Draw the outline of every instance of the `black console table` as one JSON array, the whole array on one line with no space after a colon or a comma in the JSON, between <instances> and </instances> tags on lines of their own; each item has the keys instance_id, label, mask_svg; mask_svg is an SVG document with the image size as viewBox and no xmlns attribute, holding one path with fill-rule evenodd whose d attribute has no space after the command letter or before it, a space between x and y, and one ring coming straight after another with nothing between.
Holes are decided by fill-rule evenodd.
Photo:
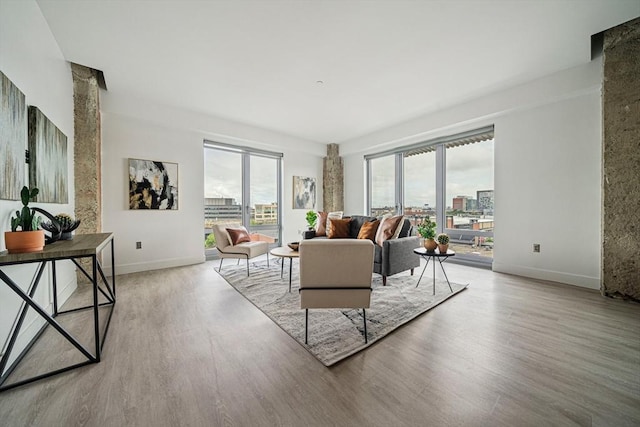
<instances>
[{"instance_id":1,"label":"black console table","mask_svg":"<svg viewBox=\"0 0 640 427\"><path fill-rule=\"evenodd\" d=\"M88 364L100 362L101 352L115 305L116 299L114 241L112 233L78 234L72 240L58 241L47 246L40 252L9 255L6 251L0 252L0 280L10 288L23 300L3 349L4 353L0 360L0 391L2 391L68 371ZM79 351L87 360L4 385L6 381L48 326L52 327ZM86 277L92 282L93 300L90 305L62 311L58 310L57 292L56 261L71 260ZM56 320L57 315L93 309L94 337L93 353ZM8 364L29 308L31 308L46 321L38 333L10 365ZM51 315L36 302L34 297L46 265L51 262L53 295L53 312ZM6 274L4 267L37 262L38 266L32 280L25 290ZM107 280L99 260L99 254L110 245L111 252L111 283ZM100 306L109 306L109 312L103 331L100 330L99 311ZM79 259L91 259L91 274L80 264ZM107 301L100 303L98 293L102 294Z\"/></svg>"}]
</instances>

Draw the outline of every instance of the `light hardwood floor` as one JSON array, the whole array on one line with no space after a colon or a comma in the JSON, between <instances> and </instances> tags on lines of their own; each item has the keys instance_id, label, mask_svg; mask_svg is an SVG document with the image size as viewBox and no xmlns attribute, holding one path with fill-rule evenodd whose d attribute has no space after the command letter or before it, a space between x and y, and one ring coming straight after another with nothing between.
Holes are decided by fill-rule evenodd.
<instances>
[{"instance_id":1,"label":"light hardwood floor","mask_svg":"<svg viewBox=\"0 0 640 427\"><path fill-rule=\"evenodd\" d=\"M119 276L117 303L101 362L0 394L0 426L331 426L640 426L640 304L601 297L597 292L569 286L536 281L453 264L446 266L450 280L471 283L467 290L415 320L364 351L331 368L326 368L215 273L216 261L201 265ZM74 328L92 330L91 321L75 320ZM48 353L56 358L58 350L49 349Z\"/></svg>"}]
</instances>

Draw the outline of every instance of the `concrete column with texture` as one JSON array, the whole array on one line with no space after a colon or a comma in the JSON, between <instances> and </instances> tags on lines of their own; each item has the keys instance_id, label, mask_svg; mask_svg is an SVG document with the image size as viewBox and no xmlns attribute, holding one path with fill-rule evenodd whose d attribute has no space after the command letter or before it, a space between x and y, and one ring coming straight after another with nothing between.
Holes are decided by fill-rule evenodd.
<instances>
[{"instance_id":1,"label":"concrete column with texture","mask_svg":"<svg viewBox=\"0 0 640 427\"><path fill-rule=\"evenodd\" d=\"M604 45L603 118L603 266L601 293L606 296L617 296L640 301L640 18L639 18L605 31Z\"/></svg>"},{"instance_id":2,"label":"concrete column with texture","mask_svg":"<svg viewBox=\"0 0 640 427\"><path fill-rule=\"evenodd\" d=\"M324 159L323 164L323 210L328 212L331 211L342 211L344 208L344 183L343 160L339 155L339 144L327 144L327 155Z\"/></svg>"},{"instance_id":3,"label":"concrete column with texture","mask_svg":"<svg viewBox=\"0 0 640 427\"><path fill-rule=\"evenodd\" d=\"M72 63L72 68L74 91L74 120L75 146L74 150L75 200L76 218L82 220L78 229L78 233L93 233L102 231L101 214L101 133L99 95L99 88L96 70Z\"/></svg>"}]
</instances>

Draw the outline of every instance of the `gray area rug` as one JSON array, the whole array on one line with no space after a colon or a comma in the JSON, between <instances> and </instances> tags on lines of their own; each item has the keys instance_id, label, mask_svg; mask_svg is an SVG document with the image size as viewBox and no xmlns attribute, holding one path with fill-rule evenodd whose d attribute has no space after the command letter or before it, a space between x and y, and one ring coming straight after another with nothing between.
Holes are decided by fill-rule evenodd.
<instances>
[{"instance_id":1,"label":"gray area rug","mask_svg":"<svg viewBox=\"0 0 640 427\"><path fill-rule=\"evenodd\" d=\"M221 274L229 284L264 313L326 366L330 366L366 348L401 326L464 290L468 286L451 282L453 294L445 281L436 281L436 294L432 295L433 284L430 265L418 287L416 287L421 269L411 276L409 271L388 277L387 286L383 286L381 276L373 273L371 307L366 310L368 343L364 343L364 331L361 309L309 309L309 331L308 344L304 344L304 310L300 309L300 299L298 289L298 261L294 259L291 294L288 292L289 286L288 272L289 266L287 260L284 269L284 277L280 277L281 272L280 265L272 260L269 267L263 262L251 263L250 269L251 275L247 277L245 263L223 265Z\"/></svg>"}]
</instances>

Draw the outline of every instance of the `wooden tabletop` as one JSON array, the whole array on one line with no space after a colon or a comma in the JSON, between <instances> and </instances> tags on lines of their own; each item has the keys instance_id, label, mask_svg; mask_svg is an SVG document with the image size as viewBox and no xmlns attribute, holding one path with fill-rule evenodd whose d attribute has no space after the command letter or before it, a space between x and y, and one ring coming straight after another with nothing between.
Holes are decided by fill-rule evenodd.
<instances>
[{"instance_id":1,"label":"wooden tabletop","mask_svg":"<svg viewBox=\"0 0 640 427\"><path fill-rule=\"evenodd\" d=\"M113 238L113 233L94 233L92 234L76 234L72 240L60 240L50 244L46 245L42 251L28 253L10 254L6 251L0 252L0 265L15 264L48 260L62 259L95 255L102 251Z\"/></svg>"},{"instance_id":2,"label":"wooden tabletop","mask_svg":"<svg viewBox=\"0 0 640 427\"><path fill-rule=\"evenodd\" d=\"M300 256L298 251L293 251L291 248L287 247L276 247L270 251L271 254L275 256L282 257L287 257L291 258L298 257Z\"/></svg>"}]
</instances>

